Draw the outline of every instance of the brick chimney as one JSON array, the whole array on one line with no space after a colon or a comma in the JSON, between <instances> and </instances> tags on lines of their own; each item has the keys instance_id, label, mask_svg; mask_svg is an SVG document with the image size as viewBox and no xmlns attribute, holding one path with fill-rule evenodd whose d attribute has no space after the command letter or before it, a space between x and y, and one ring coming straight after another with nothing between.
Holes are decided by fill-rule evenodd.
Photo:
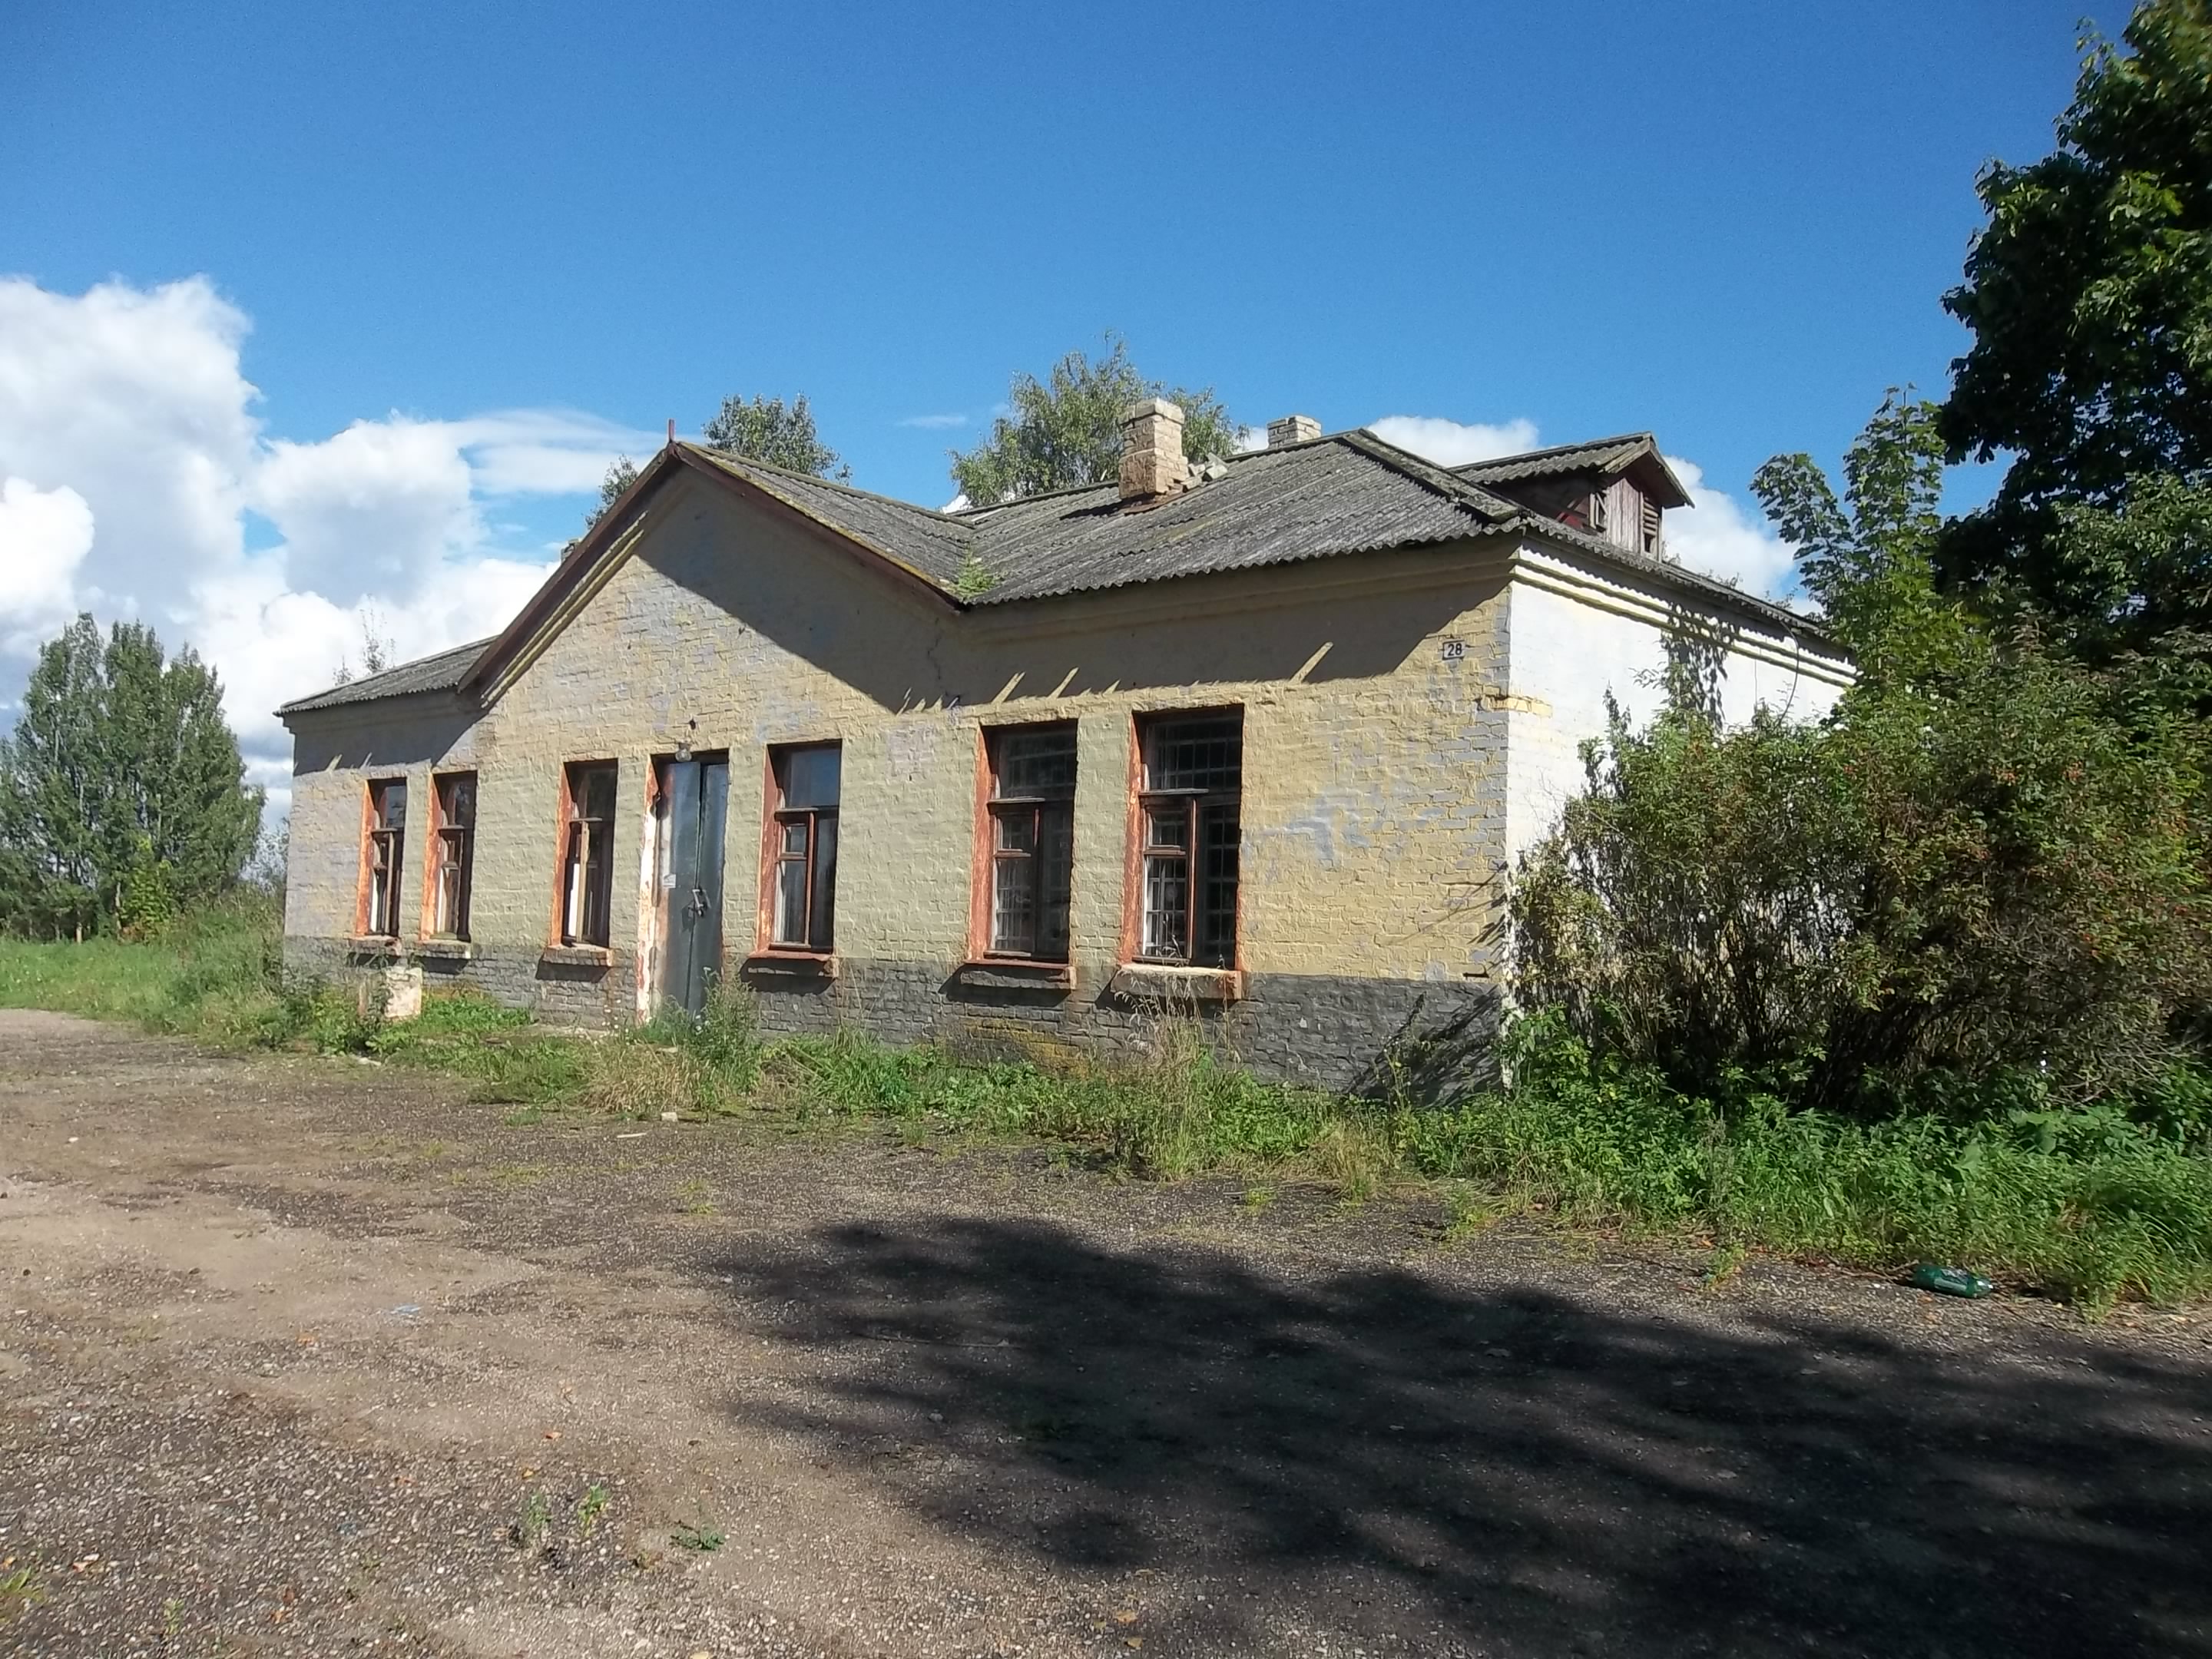
<instances>
[{"instance_id":1,"label":"brick chimney","mask_svg":"<svg viewBox=\"0 0 2212 1659\"><path fill-rule=\"evenodd\" d=\"M1186 416L1181 407L1160 398L1149 398L1129 406L1123 417L1123 445L1120 471L1121 495L1126 501L1149 498L1182 491L1189 481L1182 444Z\"/></svg>"},{"instance_id":2,"label":"brick chimney","mask_svg":"<svg viewBox=\"0 0 2212 1659\"><path fill-rule=\"evenodd\" d=\"M1269 422L1267 430L1267 447L1273 448L1316 439L1322 435L1322 428L1317 420L1304 415L1294 414Z\"/></svg>"}]
</instances>

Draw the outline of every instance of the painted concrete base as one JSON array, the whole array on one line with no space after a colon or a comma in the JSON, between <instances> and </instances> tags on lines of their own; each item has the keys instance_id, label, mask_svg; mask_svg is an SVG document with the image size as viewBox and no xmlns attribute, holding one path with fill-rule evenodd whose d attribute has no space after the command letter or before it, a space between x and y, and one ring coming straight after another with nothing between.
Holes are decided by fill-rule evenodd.
<instances>
[{"instance_id":1,"label":"painted concrete base","mask_svg":"<svg viewBox=\"0 0 2212 1659\"><path fill-rule=\"evenodd\" d=\"M1241 997L1176 1003L1116 993L1110 973L1077 972L1073 987L1010 983L1005 975L979 976L936 964L839 959L834 975L780 965L739 969L739 978L753 991L763 1029L781 1036L857 1029L893 1043L938 1041L972 1054L1047 1059L1142 1054L1164 1017L1194 1016L1224 1056L1269 1079L1343 1091L1434 1098L1491 1080L1499 998L1489 981L1436 982L1326 975L1243 975ZM616 951L605 964L557 961L493 946L412 960L428 986L465 984L551 1021L611 1030L635 1020L635 963ZM293 975L341 980L386 968L390 959L364 958L348 941L287 938L285 967Z\"/></svg>"}]
</instances>

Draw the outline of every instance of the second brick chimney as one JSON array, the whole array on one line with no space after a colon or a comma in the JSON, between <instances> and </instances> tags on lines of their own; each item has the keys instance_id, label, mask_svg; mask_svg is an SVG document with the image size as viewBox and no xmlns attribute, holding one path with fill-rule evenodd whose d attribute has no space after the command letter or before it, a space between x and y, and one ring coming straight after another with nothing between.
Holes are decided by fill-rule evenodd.
<instances>
[{"instance_id":1,"label":"second brick chimney","mask_svg":"<svg viewBox=\"0 0 2212 1659\"><path fill-rule=\"evenodd\" d=\"M1267 430L1267 447L1273 448L1316 439L1322 435L1321 423L1310 416L1294 414L1269 422Z\"/></svg>"},{"instance_id":2,"label":"second brick chimney","mask_svg":"<svg viewBox=\"0 0 2212 1659\"><path fill-rule=\"evenodd\" d=\"M1181 491L1189 482L1182 447L1185 413L1177 404L1158 398L1149 398L1129 406L1123 417L1123 444L1120 471L1121 495L1126 501L1150 498Z\"/></svg>"}]
</instances>

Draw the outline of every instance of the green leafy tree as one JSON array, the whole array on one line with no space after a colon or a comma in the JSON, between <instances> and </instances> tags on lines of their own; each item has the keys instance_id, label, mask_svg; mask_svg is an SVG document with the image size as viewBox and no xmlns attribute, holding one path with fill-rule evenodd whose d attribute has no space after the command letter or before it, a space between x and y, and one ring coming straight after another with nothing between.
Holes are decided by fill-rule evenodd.
<instances>
[{"instance_id":1,"label":"green leafy tree","mask_svg":"<svg viewBox=\"0 0 2212 1659\"><path fill-rule=\"evenodd\" d=\"M716 416L705 425L702 434L708 447L739 457L764 462L790 471L848 481L851 469L842 462L838 453L821 441L807 398L802 393L787 405L782 398L726 397Z\"/></svg>"},{"instance_id":2,"label":"green leafy tree","mask_svg":"<svg viewBox=\"0 0 2212 1659\"><path fill-rule=\"evenodd\" d=\"M609 467L602 479L597 503L585 516L583 534L590 532L636 480L640 471L629 456L619 456ZM572 539L566 546L572 549L577 543Z\"/></svg>"},{"instance_id":3,"label":"green leafy tree","mask_svg":"<svg viewBox=\"0 0 2212 1659\"><path fill-rule=\"evenodd\" d=\"M1024 373L1013 377L1009 393L1010 415L995 420L990 434L971 450L952 453L951 477L970 502L979 506L1066 487L1103 483L1119 477L1123 418L1129 405L1149 397L1164 397L1184 409L1184 456L1194 465L1235 453L1242 431L1212 389L1172 388L1144 377L1129 360L1125 340L1109 334L1105 354L1094 362L1080 351L1071 352L1050 368L1045 380Z\"/></svg>"},{"instance_id":4,"label":"green leafy tree","mask_svg":"<svg viewBox=\"0 0 2212 1659\"><path fill-rule=\"evenodd\" d=\"M1956 363L1941 424L1952 457L2012 458L1996 499L1946 537L1942 565L1948 581L1990 583L2063 619L2069 602L2109 608L2110 567L2085 589L2053 530L2061 501L2122 509L2136 478L2159 474L2199 481L2212 466L2212 0L2143 0L2118 44L2089 38L2073 101L2058 121L2057 150L2026 167L1992 163L1978 185L1988 216L1945 307L1974 333L1973 345ZM2160 561L2118 575L2130 599L2157 607Z\"/></svg>"},{"instance_id":5,"label":"green leafy tree","mask_svg":"<svg viewBox=\"0 0 2212 1659\"><path fill-rule=\"evenodd\" d=\"M1863 673L1876 678L1909 677L1930 672L1956 654L1966 622L1960 609L1936 591L1936 555L1942 522L1938 508L1944 457L1936 406L1893 388L1844 458L1844 495L1840 501L1822 469L1805 453L1774 456L1754 473L1751 488L1783 538L1796 548L1803 586L1822 608L1826 623L1855 653Z\"/></svg>"},{"instance_id":6,"label":"green leafy tree","mask_svg":"<svg viewBox=\"0 0 2212 1659\"><path fill-rule=\"evenodd\" d=\"M0 923L22 931L82 932L115 921L131 888L148 916L214 895L233 884L253 851L263 805L262 791L246 787L237 741L222 716L220 680L189 648L169 659L152 630L140 624L115 624L103 641L90 617L82 617L43 649L26 690L21 716L0 750Z\"/></svg>"},{"instance_id":7,"label":"green leafy tree","mask_svg":"<svg viewBox=\"0 0 2212 1659\"><path fill-rule=\"evenodd\" d=\"M2136 479L2118 507L2106 507L2082 501L2059 501L2054 508L2055 526L2042 549L2042 605L2070 647L2090 660L2108 661L2129 652L2170 656L2192 655L2212 630L2212 488L2171 475Z\"/></svg>"}]
</instances>

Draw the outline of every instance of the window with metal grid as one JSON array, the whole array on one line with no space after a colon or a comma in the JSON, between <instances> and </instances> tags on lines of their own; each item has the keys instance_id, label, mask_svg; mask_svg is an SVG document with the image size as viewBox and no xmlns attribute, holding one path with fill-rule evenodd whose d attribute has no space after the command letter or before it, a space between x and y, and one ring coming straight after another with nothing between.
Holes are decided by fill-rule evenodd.
<instances>
[{"instance_id":1,"label":"window with metal grid","mask_svg":"<svg viewBox=\"0 0 2212 1659\"><path fill-rule=\"evenodd\" d=\"M1241 829L1243 713L1152 717L1141 725L1142 776L1138 805L1141 841L1139 956L1146 960L1222 968L1235 966Z\"/></svg>"},{"instance_id":2,"label":"window with metal grid","mask_svg":"<svg viewBox=\"0 0 2212 1659\"><path fill-rule=\"evenodd\" d=\"M1057 725L998 729L985 733L989 766L990 908L988 954L1058 963L1068 960L1073 864L1073 812L1077 764L1075 726Z\"/></svg>"},{"instance_id":3,"label":"window with metal grid","mask_svg":"<svg viewBox=\"0 0 2212 1659\"><path fill-rule=\"evenodd\" d=\"M614 838L618 773L616 763L570 764L566 775L561 943L605 947L610 944Z\"/></svg>"},{"instance_id":4,"label":"window with metal grid","mask_svg":"<svg viewBox=\"0 0 2212 1659\"><path fill-rule=\"evenodd\" d=\"M772 947L829 954L834 948L835 896L842 764L842 745L834 743L777 749L770 755L775 794L770 828L771 885L769 942Z\"/></svg>"},{"instance_id":5,"label":"window with metal grid","mask_svg":"<svg viewBox=\"0 0 2212 1659\"><path fill-rule=\"evenodd\" d=\"M368 867L367 933L397 939L400 932L400 902L403 886L408 785L404 779L387 779L369 783L369 825L366 858Z\"/></svg>"}]
</instances>

